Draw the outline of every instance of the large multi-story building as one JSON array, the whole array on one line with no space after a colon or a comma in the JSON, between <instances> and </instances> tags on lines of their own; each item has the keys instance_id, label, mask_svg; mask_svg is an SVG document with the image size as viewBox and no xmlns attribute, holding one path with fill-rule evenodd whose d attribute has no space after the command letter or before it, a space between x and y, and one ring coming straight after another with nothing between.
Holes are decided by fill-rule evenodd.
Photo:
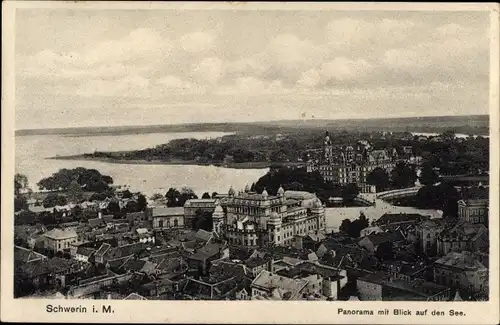
<instances>
[{"instance_id":1,"label":"large multi-story building","mask_svg":"<svg viewBox=\"0 0 500 325\"><path fill-rule=\"evenodd\" d=\"M327 131L324 139L322 155L318 157L310 157L307 163L307 172L319 171L325 180L333 182L335 184L345 185L351 183L355 183L363 189L367 188L366 179L370 172L377 168L381 168L390 173L395 166L399 158L396 150L372 150L372 147L361 140L356 147L350 146L334 146Z\"/></svg>"},{"instance_id":2,"label":"large multi-story building","mask_svg":"<svg viewBox=\"0 0 500 325\"><path fill-rule=\"evenodd\" d=\"M276 196L269 195L266 190L259 194L254 192L247 191L237 194L231 188L228 198L223 202L226 212L221 207L217 207L213 216L214 230L218 232L232 244L247 246L262 246L270 244L279 245L292 245L294 236L320 232L325 229L325 208L319 199L312 193L297 191L285 191L280 187Z\"/></svg>"},{"instance_id":3,"label":"large multi-story building","mask_svg":"<svg viewBox=\"0 0 500 325\"><path fill-rule=\"evenodd\" d=\"M78 235L75 230L71 229L61 229L55 228L50 231L44 234L44 248L54 251L52 252L62 251L66 249L70 249L71 244L78 242Z\"/></svg>"},{"instance_id":4,"label":"large multi-story building","mask_svg":"<svg viewBox=\"0 0 500 325\"><path fill-rule=\"evenodd\" d=\"M218 205L219 201L218 199L190 199L185 202L184 207L184 216L185 218L184 223L188 228L192 226L195 218L200 214L207 213L212 214L214 211L216 206Z\"/></svg>"}]
</instances>

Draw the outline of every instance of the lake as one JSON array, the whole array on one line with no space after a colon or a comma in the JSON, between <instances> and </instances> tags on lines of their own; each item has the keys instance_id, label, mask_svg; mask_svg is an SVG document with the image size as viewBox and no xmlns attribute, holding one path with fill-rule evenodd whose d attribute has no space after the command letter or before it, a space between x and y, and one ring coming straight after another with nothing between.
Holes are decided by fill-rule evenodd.
<instances>
[{"instance_id":1,"label":"lake","mask_svg":"<svg viewBox=\"0 0 500 325\"><path fill-rule=\"evenodd\" d=\"M438 133L420 132L412 132L410 133L414 136L416 136L435 137L441 135ZM471 135L458 133L454 135L457 138L461 138L465 139L471 136L475 138L479 135ZM489 138L489 136L488 135L484 135L483 138Z\"/></svg>"},{"instance_id":2,"label":"lake","mask_svg":"<svg viewBox=\"0 0 500 325\"><path fill-rule=\"evenodd\" d=\"M205 191L212 192L226 193L231 185L236 189L243 189L247 183L255 182L269 170L267 169L231 169L212 166L178 165L119 164L94 161L44 159L49 157L75 155L97 151L119 151L144 149L168 142L175 139L186 138L206 139L220 137L231 133L213 132L183 132L181 133L162 133L123 135L64 136L56 135L16 136L15 141L15 171L24 174L28 177L31 188L37 189L36 183L43 178L47 177L63 168L69 169L78 167L93 168L104 174L112 176L116 184L130 186L131 190L140 191L148 195L155 193L165 193L171 187L180 188L184 186L191 187L200 197Z\"/></svg>"},{"instance_id":3,"label":"lake","mask_svg":"<svg viewBox=\"0 0 500 325\"><path fill-rule=\"evenodd\" d=\"M45 159L59 155L63 156L90 153L96 151L113 151L136 150L155 146L175 139L186 138L206 139L220 137L231 133L213 132L185 132L181 133L161 133L126 135L105 135L79 136L75 137L56 135L16 136L15 168L17 173L25 174L28 178L33 189L37 189L36 183L43 178L47 177L63 168L69 169L78 167L93 168L104 174L112 176L116 185L129 185L132 191L139 191L149 196L155 193L166 193L169 187L179 188L186 186L192 188L199 197L205 192L227 193L230 186L243 190L246 184L251 184L267 173L268 169L234 169L211 166L179 165L120 164L86 160L67 160ZM374 207L332 208L326 208L327 226L328 231L337 230L343 219L347 218L353 220L359 217L361 211L371 220L379 218L383 213L392 212L399 212L418 213L417 209L401 207L394 207L381 201Z\"/></svg>"}]
</instances>

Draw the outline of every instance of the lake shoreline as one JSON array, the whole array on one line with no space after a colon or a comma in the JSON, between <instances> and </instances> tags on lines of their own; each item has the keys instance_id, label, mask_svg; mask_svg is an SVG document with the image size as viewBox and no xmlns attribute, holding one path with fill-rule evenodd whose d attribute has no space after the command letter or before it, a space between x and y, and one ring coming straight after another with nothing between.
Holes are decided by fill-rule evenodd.
<instances>
[{"instance_id":1,"label":"lake shoreline","mask_svg":"<svg viewBox=\"0 0 500 325\"><path fill-rule=\"evenodd\" d=\"M177 160L173 161L151 160L144 160L118 159L113 158L91 157L87 157L83 155L73 155L71 156L63 156L49 157L45 159L57 160L90 161L95 161L107 163L118 164L145 165L180 165L211 166L230 169L265 169L277 165L276 163L264 162L226 163L206 163L195 161L191 161ZM282 163L278 166L296 166L300 163Z\"/></svg>"}]
</instances>

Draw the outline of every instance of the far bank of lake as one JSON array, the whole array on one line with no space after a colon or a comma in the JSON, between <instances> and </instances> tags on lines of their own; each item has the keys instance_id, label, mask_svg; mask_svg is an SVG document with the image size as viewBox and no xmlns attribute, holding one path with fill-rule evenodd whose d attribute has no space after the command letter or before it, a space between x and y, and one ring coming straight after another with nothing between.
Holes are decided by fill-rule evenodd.
<instances>
[{"instance_id":1,"label":"far bank of lake","mask_svg":"<svg viewBox=\"0 0 500 325\"><path fill-rule=\"evenodd\" d=\"M31 188L37 189L36 183L42 179L48 177L63 168L73 168L82 167L96 170L113 178L115 184L126 185L135 190L150 195L157 193L166 193L170 187L181 188L185 186L192 188L199 197L205 192L226 193L231 185L236 189L243 189L245 185L254 182L270 170L265 167L251 166L254 168L245 168L241 166L230 168L207 165L179 163L175 164L154 164L136 161L101 161L86 159L82 160L66 159L46 159L57 155L73 157L96 151L118 151L137 150L169 142L174 139L188 138L203 139L220 137L228 134L221 132L196 132L188 133L181 133L170 133L122 135L106 135L86 137L69 137L62 135L47 135L19 136L15 138L15 172L25 174L28 178Z\"/></svg>"},{"instance_id":2,"label":"far bank of lake","mask_svg":"<svg viewBox=\"0 0 500 325\"><path fill-rule=\"evenodd\" d=\"M292 162L286 163L255 162L229 163L222 163L202 162L194 160L175 160L175 159L167 161L159 160L143 160L121 159L100 157L96 157L81 155L71 155L69 156L61 156L49 157L45 159L80 161L95 161L116 164L148 165L186 165L207 166L211 166L235 169L262 169L269 168L272 166L292 166L297 167L306 165L303 163Z\"/></svg>"}]
</instances>

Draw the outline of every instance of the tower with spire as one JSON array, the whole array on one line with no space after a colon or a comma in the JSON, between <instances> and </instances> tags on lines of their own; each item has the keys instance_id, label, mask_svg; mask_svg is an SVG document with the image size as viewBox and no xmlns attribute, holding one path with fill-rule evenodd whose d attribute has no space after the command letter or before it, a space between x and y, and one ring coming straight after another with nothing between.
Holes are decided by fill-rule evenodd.
<instances>
[{"instance_id":1,"label":"tower with spire","mask_svg":"<svg viewBox=\"0 0 500 325\"><path fill-rule=\"evenodd\" d=\"M221 230L224 219L224 213L223 209L220 204L221 203L218 203L212 215L213 223L213 232L217 233L219 235L221 234Z\"/></svg>"},{"instance_id":2,"label":"tower with spire","mask_svg":"<svg viewBox=\"0 0 500 325\"><path fill-rule=\"evenodd\" d=\"M326 131L324 141L324 155L325 161L330 162L333 160L333 148L331 139L328 131Z\"/></svg>"},{"instance_id":3,"label":"tower with spire","mask_svg":"<svg viewBox=\"0 0 500 325\"><path fill-rule=\"evenodd\" d=\"M277 192L277 196L281 198L284 196L285 192L282 186L280 184L280 186Z\"/></svg>"}]
</instances>

